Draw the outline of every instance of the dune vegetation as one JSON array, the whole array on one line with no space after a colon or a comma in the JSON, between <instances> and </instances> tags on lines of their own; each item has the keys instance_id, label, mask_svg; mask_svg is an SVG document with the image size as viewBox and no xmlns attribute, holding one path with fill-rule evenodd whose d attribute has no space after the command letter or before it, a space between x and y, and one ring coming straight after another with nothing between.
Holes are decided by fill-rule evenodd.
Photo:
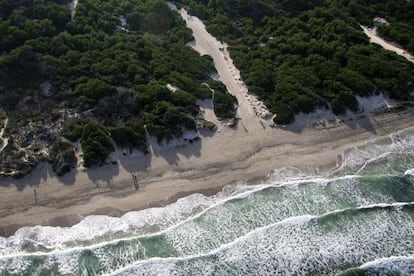
<instances>
[{"instance_id":1,"label":"dune vegetation","mask_svg":"<svg viewBox=\"0 0 414 276\"><path fill-rule=\"evenodd\" d=\"M72 19L68 1L16 1L0 0L0 103L10 117L10 143L1 155L2 173L6 175L23 175L32 169L39 160L59 160L59 156L47 156L62 152L57 149L63 140L75 142L80 138L86 166L103 164L114 143L121 148L133 148L145 150L147 141L143 126L160 141L180 137L185 130L196 130L195 118L199 110L196 99L212 98L212 93L201 84L206 82L222 87L219 82L211 80L209 76L215 71L211 58L199 54L185 44L192 40L192 34L178 14L171 10L165 1L155 0L133 0L113 1L87 0L79 1ZM225 105L232 105L233 101L224 87L221 92L223 96L217 98ZM216 109L217 117L227 117L235 114L223 109ZM95 137L103 137L92 142L87 138L91 133L101 134ZM178 88L175 92L166 88L168 84ZM47 150L38 151L39 147Z\"/></svg>"},{"instance_id":2,"label":"dune vegetation","mask_svg":"<svg viewBox=\"0 0 414 276\"><path fill-rule=\"evenodd\" d=\"M214 35L229 43L231 55L251 93L257 95L276 116L274 122L282 124L294 122L294 115L300 112L309 113L320 107L330 108L335 114L344 114L347 110L358 111L356 96L366 96L382 92L395 99L405 100L409 99L409 92L413 87L414 65L393 53L371 44L360 28L358 24L373 25L373 17L381 16L390 21L390 25L381 25L378 30L380 34L412 50L414 36L413 29L414 8L412 1L397 0L381 1L339 0L335 1L321 0L277 0L243 1L239 0L221 1L208 1L180 0L179 3L187 8L190 14L194 14L205 20L208 30Z\"/></svg>"}]
</instances>

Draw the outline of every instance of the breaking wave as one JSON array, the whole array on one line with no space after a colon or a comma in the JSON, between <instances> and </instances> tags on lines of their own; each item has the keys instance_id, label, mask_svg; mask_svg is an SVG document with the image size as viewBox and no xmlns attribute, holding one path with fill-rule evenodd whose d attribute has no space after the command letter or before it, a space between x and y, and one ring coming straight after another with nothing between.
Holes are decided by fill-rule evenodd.
<instances>
[{"instance_id":1,"label":"breaking wave","mask_svg":"<svg viewBox=\"0 0 414 276\"><path fill-rule=\"evenodd\" d=\"M0 238L0 272L7 275L40 275L44 274L69 275L113 274L118 275L159 275L208 274L212 275L255 274L267 275L282 274L333 274L360 271L366 274L387 271L412 271L414 246L414 136L411 129L393 135L387 140L352 149L343 154L341 165L326 175L317 174L314 169L285 168L276 170L260 183L253 185L240 184L227 186L217 195L210 197L199 194L193 194L165 207L130 212L118 218L106 216L90 216L71 227L55 227L41 226L21 228L10 238Z\"/></svg>"}]
</instances>

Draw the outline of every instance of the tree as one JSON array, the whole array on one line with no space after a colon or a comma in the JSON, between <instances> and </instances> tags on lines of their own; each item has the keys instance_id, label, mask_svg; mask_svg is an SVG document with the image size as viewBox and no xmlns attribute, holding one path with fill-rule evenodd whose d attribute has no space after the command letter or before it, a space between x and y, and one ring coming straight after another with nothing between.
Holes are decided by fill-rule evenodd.
<instances>
[{"instance_id":1,"label":"tree","mask_svg":"<svg viewBox=\"0 0 414 276\"><path fill-rule=\"evenodd\" d=\"M116 88L108 84L101 80L97 79L89 79L86 83L82 83L78 85L75 89L76 92L87 97L87 98L95 101L99 99L110 95L116 92Z\"/></svg>"},{"instance_id":2,"label":"tree","mask_svg":"<svg viewBox=\"0 0 414 276\"><path fill-rule=\"evenodd\" d=\"M126 19L127 25L128 23L128 28L135 31L139 31L141 27L142 21L143 20L141 15L140 13L135 11L136 12L134 12L127 14Z\"/></svg>"},{"instance_id":3,"label":"tree","mask_svg":"<svg viewBox=\"0 0 414 276\"><path fill-rule=\"evenodd\" d=\"M96 165L102 165L108 157L109 153L113 151L114 149L113 145L109 137L108 132L103 126L97 123L88 123L83 127L83 131L81 139L81 144L83 152L84 166L89 167Z\"/></svg>"},{"instance_id":4,"label":"tree","mask_svg":"<svg viewBox=\"0 0 414 276\"><path fill-rule=\"evenodd\" d=\"M273 114L274 112L275 116L273 119L274 123L284 125L292 123L295 119L295 115L291 109L287 105L283 104L276 105L278 106L273 107L272 112Z\"/></svg>"}]
</instances>

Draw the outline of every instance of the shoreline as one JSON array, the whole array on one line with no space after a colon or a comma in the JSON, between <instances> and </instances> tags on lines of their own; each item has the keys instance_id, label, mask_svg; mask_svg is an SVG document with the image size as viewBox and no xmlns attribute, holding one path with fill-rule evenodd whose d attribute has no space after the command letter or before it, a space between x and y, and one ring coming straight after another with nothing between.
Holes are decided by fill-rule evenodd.
<instances>
[{"instance_id":1,"label":"shoreline","mask_svg":"<svg viewBox=\"0 0 414 276\"><path fill-rule=\"evenodd\" d=\"M306 170L317 174L326 173L338 166L347 150L386 138L390 134L413 127L414 106L397 113L367 114L353 118L340 117L326 118L326 112L315 112L306 117L298 118L296 122L286 127L276 127L266 118L262 103L248 93L247 89L240 77L240 73L233 64L225 45L210 35L201 21L181 10L181 14L193 32L195 39L192 47L201 54L206 54L212 57L220 79L226 86L229 92L237 97L239 104L237 115L241 122L234 128L228 128L218 122L209 102L200 102L201 116L216 123L218 127L216 132L200 131L201 140L182 146L160 146L153 136L148 140L150 155L124 155L120 149L110 156L117 163L98 168L86 169L79 165L76 169L61 177L56 176L48 163L42 163L29 175L20 180L0 177L0 235L9 236L22 226L33 225L72 226L86 216L94 214L120 216L126 212L153 207L164 206L190 194L199 193L214 195L227 185L234 183L259 183L266 180L275 169L292 167ZM135 176L138 181L138 191Z\"/></svg>"},{"instance_id":2,"label":"shoreline","mask_svg":"<svg viewBox=\"0 0 414 276\"><path fill-rule=\"evenodd\" d=\"M202 194L206 196L213 196L220 192L223 187L217 187L213 188L209 188L201 190L185 192L179 192L171 197L160 201L148 203L147 206L140 208L136 208L128 210L123 210L112 207L106 206L97 209L89 213L86 213L82 215L78 214L68 214L60 216L54 217L49 218L39 224L15 224L0 226L0 238L2 237L7 238L14 235L19 228L28 227L42 226L61 227L71 227L81 222L86 217L95 215L99 216L120 217L129 212L139 211L150 208L155 208L164 207L170 204L174 203L179 199L193 194L198 193Z\"/></svg>"},{"instance_id":3,"label":"shoreline","mask_svg":"<svg viewBox=\"0 0 414 276\"><path fill-rule=\"evenodd\" d=\"M340 165L340 159L350 149L374 142L383 143L391 134L414 126L412 119L414 115L414 107L404 112L383 114L350 121L357 124L353 127L344 123L322 129L308 128L295 132L293 126L289 129L265 128L260 136L246 135L243 131L224 128L212 137L204 137L201 142L177 148L163 148L153 144L154 157L124 157L120 152L118 166L109 165L89 171L73 172L64 179L72 177L76 180L71 184L66 184L49 170L37 185L23 187L21 191L16 188L35 177L41 171L47 169L48 165L44 164L38 167L32 176L6 184L13 179L0 179L0 236L12 236L20 227L40 225L68 227L78 223L85 217L91 215L106 215L119 217L128 212L155 207L163 207L193 193L201 193L210 197L221 191L224 186L239 182L252 184L263 183L274 170L286 167L292 167L313 170L316 174L327 173ZM183 158L174 165L170 165L166 158L180 150L190 152L199 147L202 148L199 155ZM140 190L136 191L129 181L130 175L122 166L136 166L136 173L140 181ZM90 177L103 175L114 168L118 167L118 175L113 175L109 182L97 179L94 185ZM139 172L138 162L150 158L150 164L146 171ZM228 152L228 157L220 146L216 148L211 144L219 144L220 140L233 143L228 145L220 143ZM33 188L36 188L39 198L39 205L33 203ZM370 121L373 125L371 131L367 130ZM214 155L220 156L212 161Z\"/></svg>"}]
</instances>

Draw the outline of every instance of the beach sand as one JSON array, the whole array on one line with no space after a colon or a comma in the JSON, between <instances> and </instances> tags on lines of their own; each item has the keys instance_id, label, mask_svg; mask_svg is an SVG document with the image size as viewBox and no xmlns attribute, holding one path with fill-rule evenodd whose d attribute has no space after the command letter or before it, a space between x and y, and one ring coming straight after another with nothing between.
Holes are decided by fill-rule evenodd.
<instances>
[{"instance_id":1,"label":"beach sand","mask_svg":"<svg viewBox=\"0 0 414 276\"><path fill-rule=\"evenodd\" d=\"M78 222L84 217L91 214L101 214L118 216L128 211L165 205L189 194L199 192L209 195L215 194L225 185L237 182L257 181L278 168L287 167L310 168L316 170L327 171L337 166L341 155L346 149L363 145L369 141L381 139L394 132L414 126L413 121L414 109L410 108L404 112L362 116L356 119L337 119L320 123L320 118L315 116L313 121L299 121L287 127L273 127L270 120L266 120L261 117L266 111L261 102L249 94L230 58L225 45L216 40L206 32L203 24L196 18L189 16L182 11L182 15L193 30L196 41L192 45L199 53L212 55L220 79L237 98L239 103L238 114L240 120L236 128L226 127L218 121L211 109L211 101L200 102L202 113L205 118L218 124L218 131L214 132L200 131L201 140L184 146L160 146L153 138L149 141L151 154L142 156L137 154L123 155L122 151L116 151L111 158L118 160L117 164L85 170L82 166L60 178L55 175L48 164L41 164L28 176L19 180L8 178L0 178L0 235L7 236L12 234L20 227L26 225L38 225L69 226ZM137 176L139 187L137 191L134 185L132 174Z\"/></svg>"},{"instance_id":2,"label":"beach sand","mask_svg":"<svg viewBox=\"0 0 414 276\"><path fill-rule=\"evenodd\" d=\"M127 211L157 206L162 206L174 201L178 198L196 192L212 195L220 190L224 185L240 181L246 181L265 176L276 168L289 167L309 168L328 170L336 166L340 159L339 157L345 150L385 137L389 134L413 126L414 109L401 113L392 113L342 122L337 125L320 129L311 128L295 129L295 125L280 129L266 126L259 131L249 132L242 127L235 129L223 127L212 136L204 136L201 141L177 148L162 147L152 141L153 155L139 156L124 156L120 151L116 152L114 158L119 158L118 164L92 169L85 171L81 169L70 173L62 178L56 177L48 164L40 164L31 175L19 180L8 178L0 179L0 235L6 236L11 234L22 225L54 225L69 226L75 224L83 217L89 214L103 214L119 216ZM135 190L131 174L136 174L139 182L139 191ZM37 205L33 196L36 188Z\"/></svg>"}]
</instances>

